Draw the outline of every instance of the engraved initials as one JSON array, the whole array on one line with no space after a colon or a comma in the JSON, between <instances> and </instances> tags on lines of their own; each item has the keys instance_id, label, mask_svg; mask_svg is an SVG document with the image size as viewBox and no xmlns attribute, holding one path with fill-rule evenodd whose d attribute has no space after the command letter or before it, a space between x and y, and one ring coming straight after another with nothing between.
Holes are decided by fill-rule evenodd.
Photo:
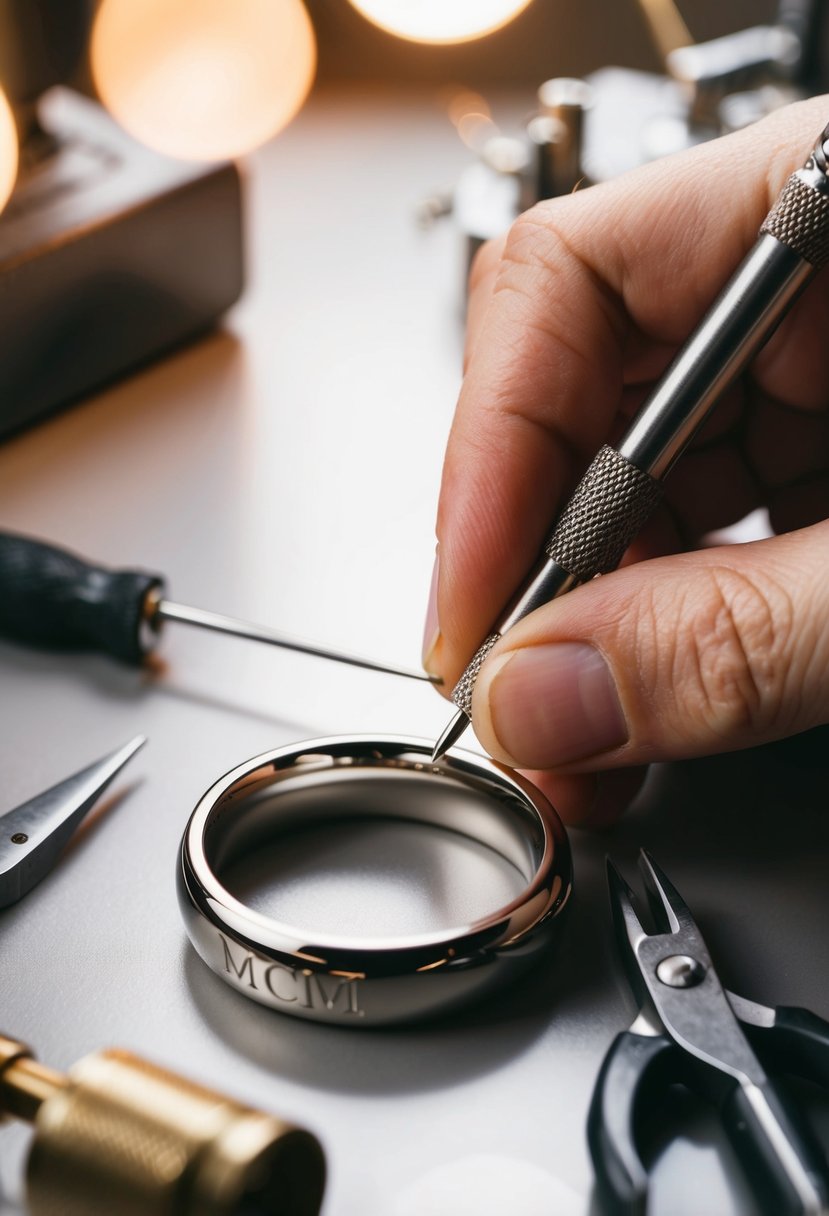
<instances>
[{"instance_id":1,"label":"engraved initials","mask_svg":"<svg viewBox=\"0 0 829 1216\"><path fill-rule=\"evenodd\" d=\"M344 978L337 981L332 995L326 992L324 976L312 974L306 980L310 1007L315 1007L314 992L317 993L325 1008L333 1012L340 994L344 989L346 996L346 1012L360 1016L364 1016L364 1011L358 1007L358 981Z\"/></svg>"},{"instance_id":2,"label":"engraved initials","mask_svg":"<svg viewBox=\"0 0 829 1216\"><path fill-rule=\"evenodd\" d=\"M229 974L234 974L239 981L242 982L245 971L249 970L249 986L256 990L256 984L254 979L253 960L253 954L247 953L240 967L237 968L228 943L224 936L220 933L220 937L224 951L225 969Z\"/></svg>"},{"instance_id":3,"label":"engraved initials","mask_svg":"<svg viewBox=\"0 0 829 1216\"><path fill-rule=\"evenodd\" d=\"M242 986L246 985L257 991L257 969L260 983L277 1002L284 1003L299 1003L305 1008L323 1010L333 1013L339 1008L341 1013L361 1017L366 1015L359 1003L360 993L358 980L346 977L320 975L305 969L298 969L286 964L267 962L249 951L245 952L241 962L237 963L229 941L219 932L223 950L224 970Z\"/></svg>"},{"instance_id":4,"label":"engraved initials","mask_svg":"<svg viewBox=\"0 0 829 1216\"><path fill-rule=\"evenodd\" d=\"M297 974L294 969L280 964L274 963L267 967L264 973L265 984L271 994L278 1000L289 1003L295 1002L298 998L296 994L290 995L278 990L275 985L277 981L271 978L274 974L278 977L280 973L288 979L296 987Z\"/></svg>"}]
</instances>

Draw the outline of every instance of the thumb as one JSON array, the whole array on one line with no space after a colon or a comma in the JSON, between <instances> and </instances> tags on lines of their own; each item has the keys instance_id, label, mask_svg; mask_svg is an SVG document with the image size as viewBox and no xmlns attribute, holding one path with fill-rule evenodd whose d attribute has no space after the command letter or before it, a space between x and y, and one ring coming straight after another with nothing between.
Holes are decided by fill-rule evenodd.
<instances>
[{"instance_id":1,"label":"thumb","mask_svg":"<svg viewBox=\"0 0 829 1216\"><path fill-rule=\"evenodd\" d=\"M808 529L756 543L717 548L638 563L600 577L530 614L496 645L480 672L473 696L473 724L480 742L494 757L514 766L577 772L746 748L829 722L829 521Z\"/></svg>"}]
</instances>

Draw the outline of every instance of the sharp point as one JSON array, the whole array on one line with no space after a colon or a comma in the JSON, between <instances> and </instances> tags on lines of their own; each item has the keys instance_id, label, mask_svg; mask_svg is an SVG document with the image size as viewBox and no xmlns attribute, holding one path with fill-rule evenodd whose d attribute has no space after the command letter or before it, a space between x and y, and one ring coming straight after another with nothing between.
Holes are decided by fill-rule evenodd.
<instances>
[{"instance_id":1,"label":"sharp point","mask_svg":"<svg viewBox=\"0 0 829 1216\"><path fill-rule=\"evenodd\" d=\"M431 762L434 763L444 755L457 741L468 727L469 719L463 711L459 710L449 723L437 741L431 755Z\"/></svg>"},{"instance_id":2,"label":"sharp point","mask_svg":"<svg viewBox=\"0 0 829 1216\"><path fill-rule=\"evenodd\" d=\"M148 741L147 736L139 734L119 748L115 749L104 761L109 760L114 761L119 760L121 766L125 765L135 754L145 746Z\"/></svg>"},{"instance_id":3,"label":"sharp point","mask_svg":"<svg viewBox=\"0 0 829 1216\"><path fill-rule=\"evenodd\" d=\"M652 911L655 919L666 921L668 927L667 931L675 933L679 930L679 918L682 913L687 911L683 900L670 881L647 850L640 848L639 863Z\"/></svg>"},{"instance_id":4,"label":"sharp point","mask_svg":"<svg viewBox=\"0 0 829 1216\"><path fill-rule=\"evenodd\" d=\"M606 862L611 908L614 921L618 930L623 932L630 946L634 947L636 938L640 936L647 936L637 911L635 893L617 866L607 857Z\"/></svg>"}]
</instances>

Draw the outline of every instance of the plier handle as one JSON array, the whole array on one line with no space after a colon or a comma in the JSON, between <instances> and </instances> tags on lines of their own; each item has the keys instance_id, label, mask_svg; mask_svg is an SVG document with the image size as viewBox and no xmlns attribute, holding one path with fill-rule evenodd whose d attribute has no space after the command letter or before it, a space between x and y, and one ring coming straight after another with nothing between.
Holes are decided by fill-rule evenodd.
<instances>
[{"instance_id":1,"label":"plier handle","mask_svg":"<svg viewBox=\"0 0 829 1216\"><path fill-rule=\"evenodd\" d=\"M805 1119L768 1073L792 1073L829 1088L829 1024L805 1009L761 1006L727 991L720 982L701 934L688 908L665 874L643 850L639 856L650 907L658 932L647 934L638 916L634 893L611 862L607 862L615 935L631 985L640 1002L640 1013L630 1028L616 1036L605 1057L595 1086L588 1118L588 1142L605 1208L612 1216L642 1216L647 1210L649 1179L638 1145L643 1117L669 1085L679 1082L713 1102L762 1208L778 1216L818 1216L829 1211L829 1171L826 1156Z\"/></svg>"}]
</instances>

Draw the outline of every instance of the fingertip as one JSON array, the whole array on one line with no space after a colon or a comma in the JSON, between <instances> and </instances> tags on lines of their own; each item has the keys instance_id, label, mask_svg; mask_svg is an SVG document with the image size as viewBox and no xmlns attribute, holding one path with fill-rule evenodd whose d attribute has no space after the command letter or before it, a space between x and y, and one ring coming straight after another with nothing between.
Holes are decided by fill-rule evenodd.
<instances>
[{"instance_id":1,"label":"fingertip","mask_svg":"<svg viewBox=\"0 0 829 1216\"><path fill-rule=\"evenodd\" d=\"M647 773L647 767L630 768L578 774L561 774L545 770L521 770L522 775L546 796L568 828L591 831L607 831L621 819L641 789Z\"/></svg>"},{"instance_id":2,"label":"fingertip","mask_svg":"<svg viewBox=\"0 0 829 1216\"><path fill-rule=\"evenodd\" d=\"M499 653L494 652L482 667L473 694L473 720L479 739L496 757L514 766L561 767L578 764L585 768L597 767L592 759L617 750L628 741L629 732L609 661L598 647L583 641L545 642Z\"/></svg>"},{"instance_id":3,"label":"fingertip","mask_svg":"<svg viewBox=\"0 0 829 1216\"><path fill-rule=\"evenodd\" d=\"M438 614L439 553L436 552L431 578L424 627L422 646L422 665L429 675L441 675L440 671L437 665L437 654L441 641L441 635Z\"/></svg>"},{"instance_id":4,"label":"fingertip","mask_svg":"<svg viewBox=\"0 0 829 1216\"><path fill-rule=\"evenodd\" d=\"M481 668L474 686L472 702L472 721L477 738L488 754L496 760L515 768L521 767L522 761L514 756L505 746L499 737L494 721L495 698L493 694L494 685L499 676L519 652L509 650L504 653L491 655Z\"/></svg>"},{"instance_id":5,"label":"fingertip","mask_svg":"<svg viewBox=\"0 0 829 1216\"><path fill-rule=\"evenodd\" d=\"M431 679L432 685L444 699L451 700L455 684L444 676L445 664L443 657L444 644L442 635L438 634L429 654L423 659L422 664L424 670Z\"/></svg>"}]
</instances>

